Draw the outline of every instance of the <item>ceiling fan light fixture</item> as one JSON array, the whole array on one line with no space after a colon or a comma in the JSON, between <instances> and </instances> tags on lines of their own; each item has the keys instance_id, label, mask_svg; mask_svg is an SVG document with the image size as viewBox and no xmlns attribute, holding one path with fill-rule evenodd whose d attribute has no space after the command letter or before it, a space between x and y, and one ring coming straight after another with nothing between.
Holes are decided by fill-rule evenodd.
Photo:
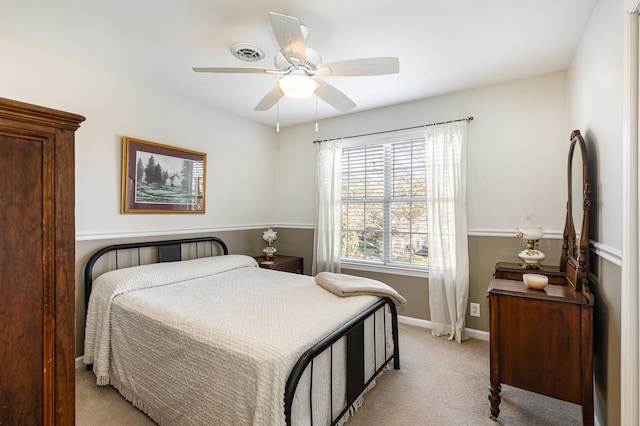
<instances>
[{"instance_id":1,"label":"ceiling fan light fixture","mask_svg":"<svg viewBox=\"0 0 640 426\"><path fill-rule=\"evenodd\" d=\"M266 111L278 103L283 96L298 99L304 99L316 94L316 101L320 99L341 112L351 111L356 105L349 97L330 84L320 79L323 74L336 77L345 76L373 76L399 73L399 62L397 57L375 57L343 60L325 64L318 53L305 44L309 34L308 28L301 24L298 18L269 11L272 30L279 48L274 57L275 68L239 67L193 67L193 72L219 73L276 74L281 76L277 83L258 103L254 109L256 111ZM234 56L244 61L251 62L264 58L264 51L257 46L247 43L237 43L230 48Z\"/></svg>"},{"instance_id":2,"label":"ceiling fan light fixture","mask_svg":"<svg viewBox=\"0 0 640 426\"><path fill-rule=\"evenodd\" d=\"M296 99L304 99L310 97L316 90L318 86L317 82L311 78L304 75L290 74L279 78L278 84L285 96Z\"/></svg>"}]
</instances>

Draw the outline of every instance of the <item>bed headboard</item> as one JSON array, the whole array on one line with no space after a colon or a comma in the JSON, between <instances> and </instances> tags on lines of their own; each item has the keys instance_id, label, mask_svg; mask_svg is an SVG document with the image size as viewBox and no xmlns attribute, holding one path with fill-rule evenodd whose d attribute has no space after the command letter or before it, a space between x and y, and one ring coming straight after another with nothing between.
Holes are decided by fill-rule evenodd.
<instances>
[{"instance_id":1,"label":"bed headboard","mask_svg":"<svg viewBox=\"0 0 640 426\"><path fill-rule=\"evenodd\" d=\"M204 237L158 241L152 241L110 245L99 250L90 257L86 264L84 272L85 298L85 309L87 309L91 292L95 266L99 261L103 267L102 273L112 270L127 267L155 263L179 261L183 259L183 252L185 259L208 257L219 254L220 248L223 255L228 255L227 245L218 237ZM119 262L119 253L126 257L127 262Z\"/></svg>"}]
</instances>

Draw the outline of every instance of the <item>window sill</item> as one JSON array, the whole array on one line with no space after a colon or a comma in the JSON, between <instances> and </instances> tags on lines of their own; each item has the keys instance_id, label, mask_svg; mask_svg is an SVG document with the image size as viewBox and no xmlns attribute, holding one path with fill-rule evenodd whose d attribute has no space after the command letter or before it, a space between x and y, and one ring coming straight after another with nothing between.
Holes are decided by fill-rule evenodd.
<instances>
[{"instance_id":1,"label":"window sill","mask_svg":"<svg viewBox=\"0 0 640 426\"><path fill-rule=\"evenodd\" d=\"M417 277L428 278L428 269L424 268L419 268L404 266L393 266L364 262L342 261L341 264L341 269L347 269L371 272L410 276Z\"/></svg>"}]
</instances>

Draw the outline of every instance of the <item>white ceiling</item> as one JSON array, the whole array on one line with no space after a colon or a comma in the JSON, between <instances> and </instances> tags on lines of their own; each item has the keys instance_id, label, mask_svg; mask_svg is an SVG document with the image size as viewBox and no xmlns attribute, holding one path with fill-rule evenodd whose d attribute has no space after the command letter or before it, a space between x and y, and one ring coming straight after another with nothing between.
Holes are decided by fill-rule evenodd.
<instances>
[{"instance_id":1,"label":"white ceiling","mask_svg":"<svg viewBox=\"0 0 640 426\"><path fill-rule=\"evenodd\" d=\"M348 77L322 77L356 102L355 112L416 100L452 92L566 69L597 0L252 0L116 0L98 1L76 0L0 0L0 29L25 37L115 72L123 73L218 108L270 125L276 121L276 106L265 112L254 112L254 107L276 83L278 75L258 74L205 74L192 72L192 66L212 66L272 68L277 46L267 13L271 11L296 17L310 29L308 46L318 51L325 63L355 58L379 56L397 56L400 63L400 73L386 76ZM305 100L282 99L279 106L281 127L315 120L316 102L313 97ZM230 46L238 42L254 43L265 51L267 58L255 63L242 62L230 53ZM318 100L319 119L340 115L338 111Z\"/></svg>"}]
</instances>

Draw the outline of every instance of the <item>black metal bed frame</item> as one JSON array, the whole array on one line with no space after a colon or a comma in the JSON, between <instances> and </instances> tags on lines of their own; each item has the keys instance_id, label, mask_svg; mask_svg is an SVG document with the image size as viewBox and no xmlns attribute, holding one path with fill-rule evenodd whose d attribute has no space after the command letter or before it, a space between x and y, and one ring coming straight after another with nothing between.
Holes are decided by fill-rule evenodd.
<instances>
[{"instance_id":1,"label":"black metal bed frame","mask_svg":"<svg viewBox=\"0 0 640 426\"><path fill-rule=\"evenodd\" d=\"M381 299L334 331L301 355L292 370L286 384L284 396L286 425L291 426L292 405L297 386L306 368L310 366L312 372L314 358L328 349L331 351L331 360L333 360L333 344L346 335L346 372L347 376L346 389L346 404L342 411L334 417L332 412L332 426L338 422L381 371L393 360L394 369L400 369L398 339L397 310L390 298ZM148 263L182 261L182 245L187 244L195 244L196 252L195 258L208 257L207 255L199 256L198 243L210 243L211 252L213 256L213 245L218 244L222 249L223 255L229 254L227 245L219 237L209 236L205 237L129 243L110 245L99 250L90 257L86 264L84 272L85 300L85 312L87 311L93 282L93 269L99 259L104 255L115 252L115 269L119 269L117 252L125 250L137 250L137 264L142 265L140 250L146 248L157 247L157 259ZM371 377L365 377L364 364L364 322L369 316L373 318L375 331L375 312L384 307L387 304L391 314L391 324L393 344L393 354L387 354L386 331L384 334L385 359ZM311 421L313 425L313 409L310 396ZM374 334L374 357L376 353L375 332ZM385 322L383 329L386 329L386 315L382 315ZM92 369L92 365L87 365L88 370ZM313 390L310 384L310 395ZM331 370L334 362L330 362ZM329 407L333 407L332 400ZM373 366L377 365L376 359Z\"/></svg>"}]
</instances>

